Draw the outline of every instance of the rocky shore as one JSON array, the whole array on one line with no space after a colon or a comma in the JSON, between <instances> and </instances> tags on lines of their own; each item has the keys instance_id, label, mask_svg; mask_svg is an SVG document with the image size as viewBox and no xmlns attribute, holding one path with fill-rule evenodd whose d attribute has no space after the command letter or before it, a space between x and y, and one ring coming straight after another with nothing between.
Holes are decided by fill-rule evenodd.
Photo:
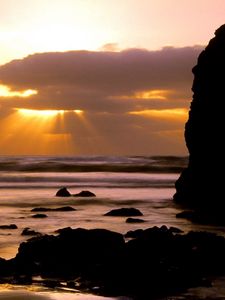
<instances>
[{"instance_id":1,"label":"rocky shore","mask_svg":"<svg viewBox=\"0 0 225 300\"><path fill-rule=\"evenodd\" d=\"M51 287L65 286L69 288L100 295L115 296L131 296L135 299L154 299L158 297L177 294L190 287L210 285L211 276L224 274L225 266L225 239L212 233L202 232L190 232L186 234L181 234L179 229L163 226L150 228L143 230L137 230L126 234L126 238L122 234L103 229L93 229L89 230L80 228L75 229L67 228L58 230L56 235L46 235L34 237L20 244L17 255L11 260L0 259L0 282L15 284L39 284Z\"/></svg>"}]
</instances>

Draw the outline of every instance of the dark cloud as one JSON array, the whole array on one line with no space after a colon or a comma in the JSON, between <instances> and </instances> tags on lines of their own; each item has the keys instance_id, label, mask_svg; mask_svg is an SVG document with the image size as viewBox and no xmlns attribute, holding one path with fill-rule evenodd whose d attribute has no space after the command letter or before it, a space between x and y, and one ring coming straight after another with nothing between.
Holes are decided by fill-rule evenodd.
<instances>
[{"instance_id":1,"label":"dark cloud","mask_svg":"<svg viewBox=\"0 0 225 300\"><path fill-rule=\"evenodd\" d=\"M129 110L137 104L145 107L158 106L173 107L183 105L182 101L187 100L190 96L190 87L192 78L191 69L196 62L196 58L202 47L192 47L178 48L168 47L158 51L149 51L141 49L130 49L119 52L105 52L73 51L61 53L44 53L31 55L21 60L16 60L0 67L0 82L10 86L13 90L33 89L37 89L39 93L28 102L27 99L8 99L8 103L11 105L19 104L23 106L37 108L57 108L62 109L67 108L91 110L101 110L105 111L112 110ZM137 99L135 93L148 90L158 90L161 89L174 91L168 97L167 101L160 101L152 99ZM123 99L125 95L128 99Z\"/></svg>"},{"instance_id":2,"label":"dark cloud","mask_svg":"<svg viewBox=\"0 0 225 300\"><path fill-rule=\"evenodd\" d=\"M6 125L16 118L16 111L10 118L10 114L14 108L45 109L76 110L84 110L85 114L83 119L69 112L64 115L63 125L55 119L55 125L47 134L70 134L76 146L76 153L83 154L170 154L181 154L185 152L185 147L183 139L183 130L185 119L181 120L175 117L165 118L162 113L158 119L155 114L136 115L129 112L149 110L162 110L188 107L191 97L192 68L196 63L197 57L202 48L201 46L179 48L167 47L157 51L150 51L143 49L128 49L120 52L106 51L95 52L85 51L73 51L61 53L44 53L31 55L21 60L15 60L0 67L0 84L9 86L12 91L22 91L28 89L37 89L38 94L26 98L18 97L0 97L0 123L4 121ZM14 136L18 134L18 129L4 126L4 130L15 144ZM18 144L23 145L22 139L26 140L27 136L21 134ZM27 127L29 123L21 123L21 128ZM4 144L5 151L11 147ZM20 153L27 153L25 149Z\"/></svg>"}]
</instances>

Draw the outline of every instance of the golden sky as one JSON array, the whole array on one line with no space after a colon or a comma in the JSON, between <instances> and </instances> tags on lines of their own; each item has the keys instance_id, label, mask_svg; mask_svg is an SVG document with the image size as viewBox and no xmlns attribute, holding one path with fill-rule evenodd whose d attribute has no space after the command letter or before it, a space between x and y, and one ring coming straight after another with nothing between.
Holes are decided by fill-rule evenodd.
<instances>
[{"instance_id":1,"label":"golden sky","mask_svg":"<svg viewBox=\"0 0 225 300\"><path fill-rule=\"evenodd\" d=\"M0 127L0 154L106 154L123 155L158 154L181 155L186 154L183 131L191 98L192 68L196 63L199 53L213 36L214 32L224 22L225 0L217 0L71 0L0 0Z\"/></svg>"}]
</instances>

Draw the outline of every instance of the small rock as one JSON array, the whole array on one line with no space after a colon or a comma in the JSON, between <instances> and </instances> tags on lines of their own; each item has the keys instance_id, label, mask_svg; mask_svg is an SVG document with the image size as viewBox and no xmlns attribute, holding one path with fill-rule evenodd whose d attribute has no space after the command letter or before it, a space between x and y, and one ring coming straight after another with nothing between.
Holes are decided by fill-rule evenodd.
<instances>
[{"instance_id":1,"label":"small rock","mask_svg":"<svg viewBox=\"0 0 225 300\"><path fill-rule=\"evenodd\" d=\"M0 229L17 229L18 228L16 224L12 224L8 225L0 225Z\"/></svg>"},{"instance_id":2,"label":"small rock","mask_svg":"<svg viewBox=\"0 0 225 300\"><path fill-rule=\"evenodd\" d=\"M64 187L62 188L61 189L57 191L56 196L59 197L70 197L71 195L69 191Z\"/></svg>"},{"instance_id":3,"label":"small rock","mask_svg":"<svg viewBox=\"0 0 225 300\"><path fill-rule=\"evenodd\" d=\"M136 218L130 218L132 217L126 219L126 223L141 223L145 222L145 220Z\"/></svg>"},{"instance_id":4,"label":"small rock","mask_svg":"<svg viewBox=\"0 0 225 300\"><path fill-rule=\"evenodd\" d=\"M55 211L64 211L62 212L71 211L76 211L76 209L70 206L62 206L64 207L54 208L50 208L40 207L34 208L30 211L33 212L40 212Z\"/></svg>"},{"instance_id":5,"label":"small rock","mask_svg":"<svg viewBox=\"0 0 225 300\"><path fill-rule=\"evenodd\" d=\"M128 216L126 217L131 216L143 216L142 211L141 213L138 209L134 208L123 208L119 209L114 209L103 215L106 216Z\"/></svg>"},{"instance_id":6,"label":"small rock","mask_svg":"<svg viewBox=\"0 0 225 300\"><path fill-rule=\"evenodd\" d=\"M57 208L51 210L56 211L60 211L64 212L71 211L76 211L76 209L70 206L63 206L65 207L61 207Z\"/></svg>"},{"instance_id":7,"label":"small rock","mask_svg":"<svg viewBox=\"0 0 225 300\"><path fill-rule=\"evenodd\" d=\"M89 191L83 190L85 191L81 191L80 193L72 195L72 196L77 197L95 197L97 196L93 193Z\"/></svg>"},{"instance_id":8,"label":"small rock","mask_svg":"<svg viewBox=\"0 0 225 300\"><path fill-rule=\"evenodd\" d=\"M45 214L36 214L31 216L33 217L31 218L44 218L49 217Z\"/></svg>"}]
</instances>

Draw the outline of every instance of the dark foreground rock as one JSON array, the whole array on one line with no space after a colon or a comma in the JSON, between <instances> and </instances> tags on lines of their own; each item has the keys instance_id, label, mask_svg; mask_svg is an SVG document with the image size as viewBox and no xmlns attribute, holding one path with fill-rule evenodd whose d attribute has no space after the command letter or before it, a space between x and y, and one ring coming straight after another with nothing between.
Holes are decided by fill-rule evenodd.
<instances>
[{"instance_id":1,"label":"dark foreground rock","mask_svg":"<svg viewBox=\"0 0 225 300\"><path fill-rule=\"evenodd\" d=\"M110 211L103 215L108 216L126 216L124 217L133 216L143 216L142 212L139 210L135 208L122 208L118 209L114 209Z\"/></svg>"},{"instance_id":2,"label":"dark foreground rock","mask_svg":"<svg viewBox=\"0 0 225 300\"><path fill-rule=\"evenodd\" d=\"M24 228L21 234L23 236L30 236L43 235L41 233L34 230L32 230L28 227Z\"/></svg>"},{"instance_id":3,"label":"dark foreground rock","mask_svg":"<svg viewBox=\"0 0 225 300\"><path fill-rule=\"evenodd\" d=\"M213 215L213 222L216 223L216 218L219 224L225 224L224 214L225 212L225 202L223 198L224 191L223 182L223 176L218 175L223 173L223 168L224 144L223 138L224 134L224 101L225 63L225 24L215 31L215 37L211 39L208 45L203 52L199 55L197 64L193 69L194 79L192 88L193 94L193 101L192 101L188 120L185 127L185 137L186 143L189 153L189 163L187 169L184 170L176 183L176 194L173 196L176 202L186 206L203 212L200 217L204 222L203 217L206 216L205 222L210 221L210 215Z\"/></svg>"},{"instance_id":4,"label":"dark foreground rock","mask_svg":"<svg viewBox=\"0 0 225 300\"><path fill-rule=\"evenodd\" d=\"M55 287L63 281L67 283L68 287L104 295L118 296L125 295L132 296L136 299L153 299L158 297L171 295L190 287L204 285L212 275L220 275L225 273L225 239L214 234L205 232L190 232L184 235L176 234L165 226L155 227L139 231L134 238L126 242L121 234L103 229L95 229L94 230L63 228L57 236L48 235L32 238L21 244L16 257L7 261L0 258L0 281L12 283L30 282L35 275L41 276L43 280Z\"/></svg>"},{"instance_id":5,"label":"dark foreground rock","mask_svg":"<svg viewBox=\"0 0 225 300\"><path fill-rule=\"evenodd\" d=\"M186 219L194 223L201 224L212 225L216 226L215 225L223 226L225 225L225 221L224 217L221 213L220 211L216 211L215 209L209 210L201 209L203 210L198 209L196 210L191 210L193 211L187 210L183 211L177 214L176 217L177 218L181 218Z\"/></svg>"}]
</instances>

